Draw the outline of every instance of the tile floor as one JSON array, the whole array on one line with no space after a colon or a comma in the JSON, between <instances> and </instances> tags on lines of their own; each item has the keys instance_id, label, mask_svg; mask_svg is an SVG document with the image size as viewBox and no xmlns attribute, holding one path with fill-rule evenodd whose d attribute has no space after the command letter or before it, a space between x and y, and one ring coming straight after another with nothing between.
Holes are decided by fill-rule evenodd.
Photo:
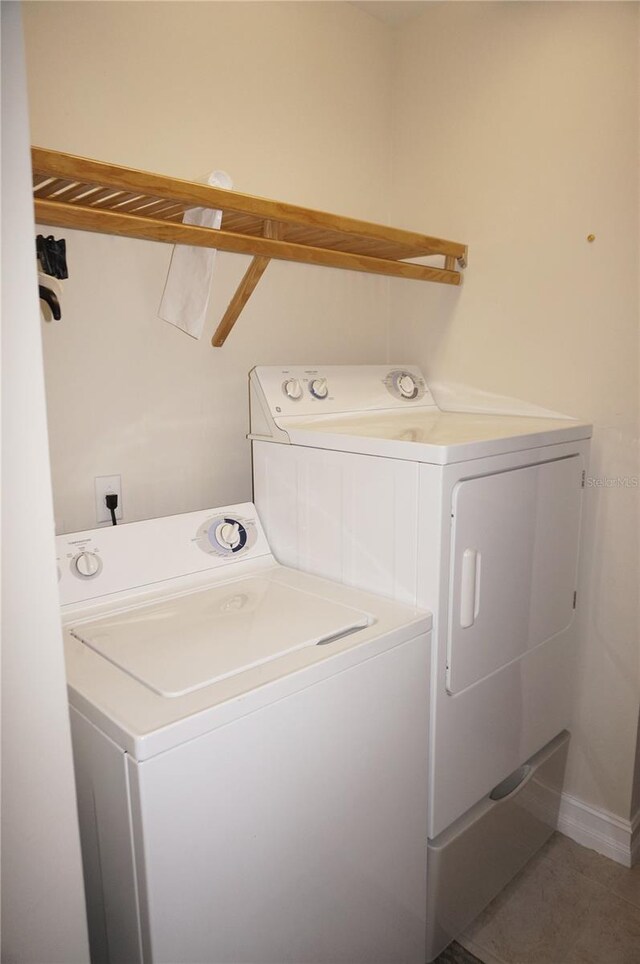
<instances>
[{"instance_id":1,"label":"tile floor","mask_svg":"<svg viewBox=\"0 0 640 964\"><path fill-rule=\"evenodd\" d=\"M459 939L459 943L486 964L640 964L640 863L630 870L580 845L556 832L544 847L528 865L486 909Z\"/></svg>"}]
</instances>

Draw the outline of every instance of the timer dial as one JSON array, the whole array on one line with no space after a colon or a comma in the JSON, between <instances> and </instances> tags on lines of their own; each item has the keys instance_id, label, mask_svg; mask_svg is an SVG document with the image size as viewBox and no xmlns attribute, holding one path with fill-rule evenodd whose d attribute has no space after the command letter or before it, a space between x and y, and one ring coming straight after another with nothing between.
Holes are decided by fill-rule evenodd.
<instances>
[{"instance_id":1,"label":"timer dial","mask_svg":"<svg viewBox=\"0 0 640 964\"><path fill-rule=\"evenodd\" d=\"M398 389L403 396L409 398L414 397L416 393L416 385L412 375L405 373L398 377L397 384Z\"/></svg>"},{"instance_id":2,"label":"timer dial","mask_svg":"<svg viewBox=\"0 0 640 964\"><path fill-rule=\"evenodd\" d=\"M238 546L241 540L241 526L237 521L231 520L226 520L217 527L215 534L216 541L221 547L233 550Z\"/></svg>"},{"instance_id":3,"label":"timer dial","mask_svg":"<svg viewBox=\"0 0 640 964\"><path fill-rule=\"evenodd\" d=\"M420 400L425 394L426 390L426 386L421 376L406 370L398 369L390 372L384 380L384 384L391 395L400 400Z\"/></svg>"},{"instance_id":4,"label":"timer dial","mask_svg":"<svg viewBox=\"0 0 640 964\"><path fill-rule=\"evenodd\" d=\"M219 516L205 520L196 533L195 541L201 550L210 555L225 557L234 555L250 548L255 543L257 536L255 523L252 519L239 520L235 518Z\"/></svg>"}]
</instances>

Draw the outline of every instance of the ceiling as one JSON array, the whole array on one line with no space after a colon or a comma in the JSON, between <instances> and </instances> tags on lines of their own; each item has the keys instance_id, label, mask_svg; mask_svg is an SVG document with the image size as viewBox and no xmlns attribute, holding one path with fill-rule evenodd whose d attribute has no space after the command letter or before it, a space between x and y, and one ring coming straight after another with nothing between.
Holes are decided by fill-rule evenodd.
<instances>
[{"instance_id":1,"label":"ceiling","mask_svg":"<svg viewBox=\"0 0 640 964\"><path fill-rule=\"evenodd\" d=\"M429 0L351 0L351 4L382 21L394 25L408 20L417 16L423 11Z\"/></svg>"}]
</instances>

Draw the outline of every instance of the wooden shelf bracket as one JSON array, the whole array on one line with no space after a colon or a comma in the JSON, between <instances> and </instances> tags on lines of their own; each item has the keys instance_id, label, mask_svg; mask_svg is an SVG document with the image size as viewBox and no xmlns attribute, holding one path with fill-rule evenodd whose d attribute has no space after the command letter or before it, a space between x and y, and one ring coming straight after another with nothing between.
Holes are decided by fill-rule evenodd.
<instances>
[{"instance_id":1,"label":"wooden shelf bracket","mask_svg":"<svg viewBox=\"0 0 640 964\"><path fill-rule=\"evenodd\" d=\"M263 255L259 255L254 257L227 308L213 336L211 343L214 347L222 347L244 307L258 283L271 259ZM280 235L280 226L275 222L266 220L264 223L263 232L264 237L278 240Z\"/></svg>"}]
</instances>

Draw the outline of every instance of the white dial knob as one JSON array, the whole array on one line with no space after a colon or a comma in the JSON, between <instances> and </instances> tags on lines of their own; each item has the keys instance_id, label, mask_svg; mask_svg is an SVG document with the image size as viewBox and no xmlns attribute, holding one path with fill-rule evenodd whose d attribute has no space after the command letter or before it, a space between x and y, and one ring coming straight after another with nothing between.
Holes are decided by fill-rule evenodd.
<instances>
[{"instance_id":1,"label":"white dial knob","mask_svg":"<svg viewBox=\"0 0 640 964\"><path fill-rule=\"evenodd\" d=\"M227 558L250 549L255 543L257 538L256 521L250 518L239 519L220 515L215 515L204 520L197 531L195 541L198 547L207 554Z\"/></svg>"},{"instance_id":2,"label":"white dial knob","mask_svg":"<svg viewBox=\"0 0 640 964\"><path fill-rule=\"evenodd\" d=\"M310 391L313 396L319 399L323 399L327 397L328 393L327 378L318 378L312 380L310 383Z\"/></svg>"},{"instance_id":3,"label":"white dial knob","mask_svg":"<svg viewBox=\"0 0 640 964\"><path fill-rule=\"evenodd\" d=\"M240 533L239 524L235 522L223 522L218 527L216 531L216 539L221 546L225 548L234 548L240 543Z\"/></svg>"},{"instance_id":4,"label":"white dial knob","mask_svg":"<svg viewBox=\"0 0 640 964\"><path fill-rule=\"evenodd\" d=\"M94 576L99 572L101 565L99 558L94 552L88 551L83 551L74 558L73 564L77 573L84 578L90 578Z\"/></svg>"},{"instance_id":5,"label":"white dial knob","mask_svg":"<svg viewBox=\"0 0 640 964\"><path fill-rule=\"evenodd\" d=\"M283 384L283 390L286 396L293 400L297 400L301 398L303 393L302 387L298 379L294 378L289 378Z\"/></svg>"},{"instance_id":6,"label":"white dial knob","mask_svg":"<svg viewBox=\"0 0 640 964\"><path fill-rule=\"evenodd\" d=\"M397 386L399 391L404 397L409 398L413 397L417 392L416 384L413 377L409 373L404 373L397 379Z\"/></svg>"}]
</instances>

